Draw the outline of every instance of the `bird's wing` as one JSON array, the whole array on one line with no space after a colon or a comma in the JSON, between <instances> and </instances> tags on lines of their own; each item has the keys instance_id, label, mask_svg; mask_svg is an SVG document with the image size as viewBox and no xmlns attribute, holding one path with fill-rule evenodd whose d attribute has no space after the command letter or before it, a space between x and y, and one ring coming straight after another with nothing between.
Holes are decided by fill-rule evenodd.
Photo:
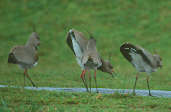
<instances>
[{"instance_id":1,"label":"bird's wing","mask_svg":"<svg viewBox=\"0 0 171 112\"><path fill-rule=\"evenodd\" d=\"M82 33L77 31L73 29L71 30L73 31L75 36L73 38L70 34L69 32L67 35L67 43L69 47L70 47L73 52L75 56L81 56L86 48L87 42L87 40Z\"/></svg>"},{"instance_id":2,"label":"bird's wing","mask_svg":"<svg viewBox=\"0 0 171 112\"><path fill-rule=\"evenodd\" d=\"M79 32L75 30L73 30L75 34L75 38L76 40L79 44L83 52L84 52L84 51L86 48L88 41L88 39L84 36L82 32Z\"/></svg>"},{"instance_id":3,"label":"bird's wing","mask_svg":"<svg viewBox=\"0 0 171 112\"><path fill-rule=\"evenodd\" d=\"M136 47L140 49L139 53L140 51L141 55L147 64L148 64L153 67L155 66L154 62L154 58L152 54L146 50L139 46Z\"/></svg>"},{"instance_id":4,"label":"bird's wing","mask_svg":"<svg viewBox=\"0 0 171 112\"><path fill-rule=\"evenodd\" d=\"M127 43L123 44L120 48L120 50L124 57L130 62L132 62L133 58L132 59L131 53L134 53L140 55L144 61L148 64L152 66L152 65L151 61L149 57L151 54L145 50L141 47L137 46L135 46L129 43Z\"/></svg>"},{"instance_id":5,"label":"bird's wing","mask_svg":"<svg viewBox=\"0 0 171 112\"><path fill-rule=\"evenodd\" d=\"M13 48L11 54L12 52L15 57L17 61L17 63L32 64L34 64L38 59L35 53L26 48L24 47L26 46L18 46Z\"/></svg>"},{"instance_id":6,"label":"bird's wing","mask_svg":"<svg viewBox=\"0 0 171 112\"><path fill-rule=\"evenodd\" d=\"M67 40L66 41L68 46L70 47L74 54L75 56L75 54L72 41L71 37L68 31L67 36Z\"/></svg>"}]
</instances>

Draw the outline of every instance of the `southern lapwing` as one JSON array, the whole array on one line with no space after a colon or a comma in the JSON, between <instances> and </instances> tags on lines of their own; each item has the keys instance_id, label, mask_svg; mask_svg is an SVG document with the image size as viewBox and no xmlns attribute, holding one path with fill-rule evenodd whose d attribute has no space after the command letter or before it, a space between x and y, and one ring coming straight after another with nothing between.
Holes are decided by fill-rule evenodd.
<instances>
[{"instance_id":1,"label":"southern lapwing","mask_svg":"<svg viewBox=\"0 0 171 112\"><path fill-rule=\"evenodd\" d=\"M138 72L146 72L148 74L146 80L147 80L147 84L149 92L150 97L151 96L149 84L149 75L153 72L157 71L157 68L162 67L162 62L160 61L162 61L159 55L155 54L154 55L150 53L146 50L139 46L135 46L135 45L128 43L123 44L120 48L120 50L123 55L133 66L134 67L135 67ZM135 83L133 89L133 93L135 96L136 81L137 83L138 78L138 74L137 72Z\"/></svg>"},{"instance_id":2,"label":"southern lapwing","mask_svg":"<svg viewBox=\"0 0 171 112\"><path fill-rule=\"evenodd\" d=\"M12 48L9 54L8 59L8 63L17 64L18 64L20 68L24 69L24 87L25 85L25 76L30 80L34 88L36 86L33 82L29 75L28 76L27 70L31 68L36 65L37 65L38 58L37 49L38 45L39 47L40 41L38 34L35 32L33 32L30 36L30 37L26 43L25 45L15 46Z\"/></svg>"},{"instance_id":3,"label":"southern lapwing","mask_svg":"<svg viewBox=\"0 0 171 112\"><path fill-rule=\"evenodd\" d=\"M98 92L97 88L96 75L96 70L102 70L100 71L108 73L112 75L113 71L113 67L110 63L109 61L104 61L99 55L96 48L96 40L92 37L89 39L85 38L85 36L80 32L74 29L70 29L67 35L67 43L69 47L70 47L74 54L76 58L77 62L80 66L82 68L82 72L80 76L83 82L85 87L86 87L87 92L89 92L87 84L85 78L85 74L87 70L89 72L90 88L90 93L91 91L91 81L90 70L94 70L94 78L96 86L96 91Z\"/></svg>"}]
</instances>

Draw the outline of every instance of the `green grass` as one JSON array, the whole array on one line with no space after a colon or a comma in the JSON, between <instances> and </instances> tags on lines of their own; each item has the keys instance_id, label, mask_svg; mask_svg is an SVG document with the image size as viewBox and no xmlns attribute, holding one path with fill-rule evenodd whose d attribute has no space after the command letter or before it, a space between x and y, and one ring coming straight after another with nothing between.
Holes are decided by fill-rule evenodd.
<instances>
[{"instance_id":1,"label":"green grass","mask_svg":"<svg viewBox=\"0 0 171 112\"><path fill-rule=\"evenodd\" d=\"M89 111L96 112L127 112L134 112L132 111L141 112L139 111L147 112L151 111L160 112L169 112L171 109L170 99L164 98L160 99L155 97L134 97L128 94L128 95L113 94L111 95L97 94L79 93L68 93L58 92L36 91L31 91L20 89L16 89L12 90L7 88L5 89L1 89L3 92L0 93L0 104L1 106L0 111L16 111L18 112L26 110L32 112L55 112L53 111L60 112L91 112ZM16 94L14 95L11 94Z\"/></svg>"},{"instance_id":2,"label":"green grass","mask_svg":"<svg viewBox=\"0 0 171 112\"><path fill-rule=\"evenodd\" d=\"M129 42L140 45L153 53L156 50L163 60L163 68L159 70L151 75L150 85L151 89L160 90L171 90L171 75L169 71L171 65L170 60L171 55L170 51L171 39L171 35L170 31L171 27L171 7L171 0L126 0L128 1L120 0L57 0L39 0L33 1L29 0L18 0L14 1L10 0L1 0L0 3L0 54L0 84L23 86L23 71L16 66L7 64L8 54L12 46L25 43L32 31L32 24L36 24L36 29L40 36L41 42L39 53L40 58L38 66L30 70L29 73L35 83L39 86L64 87L84 87L80 78L81 69L77 64L72 52L66 44L66 33L71 27L83 32L87 37L88 35L87 31L92 32L97 41L97 48L103 58L107 59L110 53L112 56L112 63L115 67L115 71L118 73L117 77L112 79L107 73L97 72L97 76L98 86L101 88L121 88L123 89L132 88L135 80L136 70L124 59L119 50L120 45L125 42ZM59 93L54 93L45 91L41 92L21 91L5 89L0 89L1 99L1 105L3 109L21 111L24 109L27 111L32 107L34 111L43 109L45 111L51 108L53 112L55 108L68 111L72 108L72 110L83 111L95 111L115 111L115 108L126 112L129 108L136 111L142 110L147 111L169 111L171 100L167 99L144 97L124 97L116 95L102 95L102 102L100 99L94 104L97 94L90 95L86 93L85 94ZM146 89L146 74L143 73L140 77L137 84L137 89ZM73 96L80 100L79 104L73 104L67 103L67 98ZM52 103L47 99L53 99L54 104L51 106ZM64 100L64 103L58 102L58 99ZM42 97L45 104L40 103ZM27 81L27 86L31 86L29 81ZM84 101L88 101L85 104ZM73 101L72 97L70 100Z\"/></svg>"}]
</instances>

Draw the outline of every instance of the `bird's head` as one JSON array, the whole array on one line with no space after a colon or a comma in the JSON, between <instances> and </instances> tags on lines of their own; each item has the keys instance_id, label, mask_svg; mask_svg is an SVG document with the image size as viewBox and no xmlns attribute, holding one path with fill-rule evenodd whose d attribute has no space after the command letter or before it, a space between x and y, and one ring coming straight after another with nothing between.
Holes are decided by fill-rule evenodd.
<instances>
[{"instance_id":1,"label":"bird's head","mask_svg":"<svg viewBox=\"0 0 171 112\"><path fill-rule=\"evenodd\" d=\"M101 62L102 60L102 67L101 65L98 69L102 71L103 72L105 72L109 74L113 77L113 74L115 74L114 69L114 68L111 63L107 60L103 60L102 58Z\"/></svg>"}]
</instances>

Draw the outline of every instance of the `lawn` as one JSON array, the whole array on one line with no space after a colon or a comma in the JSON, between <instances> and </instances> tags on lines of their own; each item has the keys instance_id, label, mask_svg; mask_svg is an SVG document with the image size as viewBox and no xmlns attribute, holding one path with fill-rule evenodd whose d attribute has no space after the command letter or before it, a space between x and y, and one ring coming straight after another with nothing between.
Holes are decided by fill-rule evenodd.
<instances>
[{"instance_id":1,"label":"lawn","mask_svg":"<svg viewBox=\"0 0 171 112\"><path fill-rule=\"evenodd\" d=\"M84 33L87 37L89 36L88 32L91 32L97 41L97 48L101 56L106 59L111 55L111 61L118 75L114 78L107 74L99 71L97 73L97 79L98 87L102 88L131 89L133 86L135 79L135 75L137 72L127 60L123 58L118 48L125 42L130 42L141 46L153 53L157 52L163 58L163 68L159 70L151 75L150 86L153 90L171 90L171 75L169 71L171 65L170 60L171 55L169 46L171 45L171 21L171 0L142 0L144 1L136 0L86 0L35 0L37 1L29 0L1 0L0 3L0 56L0 85L8 85L23 86L23 71L15 65L8 64L7 62L8 54L12 46L25 44L32 31L32 25L35 24L36 30L40 36L41 44L39 48L39 65L28 72L37 86L62 87L84 87L80 78L81 70L77 64L74 55L66 43L66 34L70 28L74 28ZM105 95L82 93L60 93L44 91L37 92L18 89L0 89L0 111L28 111L31 109L34 111L55 111L56 108L59 112L66 111L101 111L110 112L117 111L160 111L162 112L171 110L171 99L148 97L134 97L130 95L125 96L116 94L112 95ZM146 84L146 73L141 74L137 84L137 89L147 89ZM27 86L31 86L30 82L27 80Z\"/></svg>"},{"instance_id":2,"label":"lawn","mask_svg":"<svg viewBox=\"0 0 171 112\"><path fill-rule=\"evenodd\" d=\"M80 93L82 94L74 93L53 92L41 91L28 91L21 89L16 89L12 90L8 88L0 90L4 91L0 93L1 97L0 99L0 103L2 106L2 108L0 108L0 111L4 112L5 111L12 111L21 112L25 111L34 112L55 112L53 111L60 112L112 112L131 112L135 111L136 112L147 112L151 111L160 112L170 112L171 108L170 99L163 98L149 97L137 97L130 95L126 95L114 94L110 95L96 94Z\"/></svg>"}]
</instances>

